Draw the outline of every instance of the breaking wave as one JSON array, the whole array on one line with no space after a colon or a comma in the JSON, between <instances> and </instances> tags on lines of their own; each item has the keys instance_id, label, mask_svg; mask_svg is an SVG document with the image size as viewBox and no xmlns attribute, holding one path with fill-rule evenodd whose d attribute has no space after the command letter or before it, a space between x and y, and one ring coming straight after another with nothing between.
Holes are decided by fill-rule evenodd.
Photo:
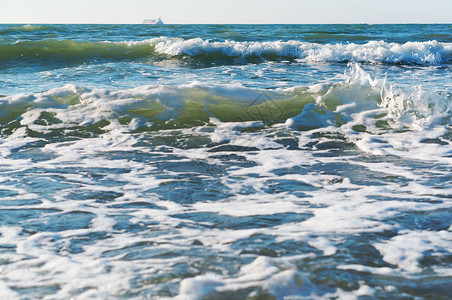
<instances>
[{"instance_id":1,"label":"breaking wave","mask_svg":"<svg viewBox=\"0 0 452 300\"><path fill-rule=\"evenodd\" d=\"M88 88L70 84L43 92L7 96L0 99L0 128L3 134L13 131L20 127L26 127L34 132L46 132L54 130L95 131L106 131L112 123L125 125L130 131L155 130L197 127L219 122L260 122L263 126L284 125L301 131L330 126L348 128L357 132L375 132L389 130L415 130L439 124L450 126L452 107L449 95L423 89L419 87L404 89L370 77L359 65L355 64L349 68L347 81L306 87L295 87L283 89L265 90L245 87L241 85L212 85L196 82L189 84L176 86L166 85L147 85L131 89L115 90Z\"/></svg>"},{"instance_id":2,"label":"breaking wave","mask_svg":"<svg viewBox=\"0 0 452 300\"><path fill-rule=\"evenodd\" d=\"M450 64L452 60L452 43L444 43L436 41L421 42L389 43L382 41L371 41L364 44L323 44L295 41L241 42L227 40L223 41L212 41L199 38L189 39L160 37L142 41L106 42L82 42L70 40L57 40L51 39L36 41L17 41L12 44L4 44L0 49L0 62L21 59L26 59L38 62L45 60L59 60L67 62L76 62L95 61L99 59L110 60L128 60L150 62L161 59L176 58L193 58L201 63L216 64L230 64L257 63L265 61L272 61L289 60L303 62L349 62L430 65Z\"/></svg>"},{"instance_id":3,"label":"breaking wave","mask_svg":"<svg viewBox=\"0 0 452 300\"><path fill-rule=\"evenodd\" d=\"M237 42L233 41L217 42L212 42L198 38L189 40L160 38L147 41L155 46L155 50L159 53L165 53L173 56L182 55L196 56L203 55L207 56L220 54L225 56L246 58L255 56L267 60L289 58L315 62L376 62L410 64L435 64L450 63L452 58L452 43L440 43L436 41L422 42L408 42L404 44L388 43L381 41L372 41L365 44L321 44L296 41L254 42Z\"/></svg>"}]
</instances>

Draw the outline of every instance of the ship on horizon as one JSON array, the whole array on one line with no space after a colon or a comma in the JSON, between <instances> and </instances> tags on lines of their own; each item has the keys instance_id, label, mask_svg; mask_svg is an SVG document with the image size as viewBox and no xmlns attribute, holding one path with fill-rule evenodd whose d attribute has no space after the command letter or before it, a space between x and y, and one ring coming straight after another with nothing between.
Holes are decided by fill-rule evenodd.
<instances>
[{"instance_id":1,"label":"ship on horizon","mask_svg":"<svg viewBox=\"0 0 452 300\"><path fill-rule=\"evenodd\" d=\"M160 25L164 24L164 23L160 17L157 19L147 19L143 20L142 24Z\"/></svg>"}]
</instances>

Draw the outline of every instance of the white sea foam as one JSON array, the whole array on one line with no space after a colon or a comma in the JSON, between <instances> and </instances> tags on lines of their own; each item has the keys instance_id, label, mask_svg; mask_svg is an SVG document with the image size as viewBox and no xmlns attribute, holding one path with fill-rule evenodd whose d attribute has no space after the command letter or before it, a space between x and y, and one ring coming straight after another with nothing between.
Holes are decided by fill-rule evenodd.
<instances>
[{"instance_id":1,"label":"white sea foam","mask_svg":"<svg viewBox=\"0 0 452 300\"><path fill-rule=\"evenodd\" d=\"M5 283L1 282L0 283L0 300L4 300L19 299L19 294L8 287ZM0 271L1 273L1 269L0 267Z\"/></svg>"},{"instance_id":2,"label":"white sea foam","mask_svg":"<svg viewBox=\"0 0 452 300\"><path fill-rule=\"evenodd\" d=\"M186 279L181 282L180 292L176 299L182 299L191 300L202 299L203 296L214 291L224 292L225 291L233 291L258 286L269 292L277 298L309 296L314 293L316 288L306 277L296 270L295 266L286 260L280 259L273 259L266 257L258 257L252 263L242 266L238 277L230 278L223 278L220 276L212 274L204 275ZM253 294L248 295L253 297Z\"/></svg>"},{"instance_id":3,"label":"white sea foam","mask_svg":"<svg viewBox=\"0 0 452 300\"><path fill-rule=\"evenodd\" d=\"M379 243L374 246L381 252L385 261L397 266L401 270L413 273L421 272L423 270L419 265L419 261L425 256L427 251L431 251L429 255L438 256L442 256L449 249L452 242L452 232L448 231L440 231L436 232L424 231L404 231L385 243Z\"/></svg>"},{"instance_id":4,"label":"white sea foam","mask_svg":"<svg viewBox=\"0 0 452 300\"><path fill-rule=\"evenodd\" d=\"M220 54L231 57L240 57L244 58L253 56L264 57L268 54L314 62L341 62L345 61L366 62L377 62L433 65L450 62L452 55L452 44L434 41L422 42L408 42L403 44L389 43L382 41L371 41L364 44L320 44L297 41L248 42L227 41L221 42L215 42L198 38L186 40L179 38L160 37L141 42L129 42L130 45L144 43L148 43L155 46L155 50L159 53L175 56L180 55L188 55L192 56L201 55L211 55Z\"/></svg>"},{"instance_id":5,"label":"white sea foam","mask_svg":"<svg viewBox=\"0 0 452 300\"><path fill-rule=\"evenodd\" d=\"M376 290L366 285L360 285L359 289L352 291L344 291L338 287L335 292L329 293L322 293L319 288L310 282L303 274L296 270L295 266L290 262L291 258L279 259L264 257L258 257L251 263L242 267L237 277L227 278L213 274L202 275L186 279L181 282L179 294L175 299L186 300L194 300L201 299L206 295L215 292L229 292L233 294L234 291L243 290L252 287L259 287L278 299L330 299L334 298L347 299L359 299L360 296L373 296ZM246 295L253 298L259 294L255 291Z\"/></svg>"},{"instance_id":6,"label":"white sea foam","mask_svg":"<svg viewBox=\"0 0 452 300\"><path fill-rule=\"evenodd\" d=\"M263 121L241 122L223 122L211 116L207 125L137 134L134 130L151 122L127 111L137 109L146 109L159 102L165 109L159 118L168 121L178 116L186 103L180 99L207 99L203 103L217 103L218 98L246 105L253 102L263 91L235 85L209 85L198 83L180 86L146 86L124 90L89 89L71 85L41 93L10 96L0 99L1 113L10 112L15 107L27 107L16 121L20 126L2 135L0 143L0 192L5 193L0 202L5 213L20 211L39 212L15 226L0 226L0 244L16 246L0 254L0 292L13 299L20 298L14 290L53 286L59 287L49 298L103 299L168 294L168 290L159 293L161 286L170 286L170 293L182 299L199 299L211 293L232 293L249 289L249 298L264 290L277 298L342 299L373 296L385 289L390 294L396 287L373 287L359 282L353 287L324 290L310 281L312 274L300 270L299 265L317 268L315 260L320 259L332 270L365 272L382 276L414 275L424 270L421 259L430 252L440 258L450 255L450 229L413 231L396 218L421 212L427 214L449 208L452 189L447 181L450 159L446 157L451 144L443 135L447 130L448 100L425 92L400 90L372 77L359 66L353 66L344 82L311 87L306 93L312 98L312 105L306 105L290 126L283 125L267 126ZM336 265L336 260L348 241L363 236L380 237L365 246L374 247L382 256L373 258L391 266L375 267L354 263ZM108 119L102 131L85 138L61 139L27 138L27 129L42 133L86 126ZM300 94L300 88L272 90L268 92L276 101L294 98ZM90 215L85 224L65 222L64 216L72 213ZM255 239L269 240L258 245L280 258L263 257L257 250ZM51 113L62 122L39 123L42 111ZM347 155L336 156L334 144L353 145ZM436 276L447 276L451 269L446 266L433 268ZM191 147L181 143L186 139L206 141ZM442 143L421 144L424 138L438 139ZM389 125L381 129L375 122L383 118ZM285 255L295 248L303 252L298 256ZM130 116L135 121L123 122L120 116ZM202 263L215 266L207 271L201 267ZM44 230L35 230L36 223L48 227ZM27 147L35 142L43 142L45 146ZM302 121L311 114L315 115L307 124ZM315 128L296 130L297 125ZM394 154L375 158L372 154ZM326 148L321 147L322 143L334 143ZM236 225L251 218L243 227ZM249 264L235 261L236 256ZM423 158L412 164L408 160ZM180 200L189 193L188 201ZM429 181L436 176L440 182ZM366 130L354 130L361 125ZM224 192L220 200L214 197ZM384 112L386 117L375 118ZM170 141L176 135L176 144Z\"/></svg>"},{"instance_id":7,"label":"white sea foam","mask_svg":"<svg viewBox=\"0 0 452 300\"><path fill-rule=\"evenodd\" d=\"M286 120L286 126L298 128L318 128L322 131L335 131L343 133L362 150L377 155L393 155L404 156L408 153L413 157L420 159L430 159L450 162L450 141L442 138L450 129L448 125L452 111L452 102L448 98L433 91L424 89L418 86L412 87L401 87L387 82L383 79L374 79L357 64L352 64L347 76L347 80L337 85L310 87L317 102L308 104L298 116ZM425 140L437 140L439 143L424 143ZM356 126L362 127L361 133L355 130Z\"/></svg>"}]
</instances>

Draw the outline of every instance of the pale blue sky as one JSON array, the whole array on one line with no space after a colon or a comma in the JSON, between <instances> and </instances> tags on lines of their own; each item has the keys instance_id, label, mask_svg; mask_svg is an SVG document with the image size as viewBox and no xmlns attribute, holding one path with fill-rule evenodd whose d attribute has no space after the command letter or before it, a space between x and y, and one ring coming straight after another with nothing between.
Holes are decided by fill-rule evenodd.
<instances>
[{"instance_id":1,"label":"pale blue sky","mask_svg":"<svg viewBox=\"0 0 452 300\"><path fill-rule=\"evenodd\" d=\"M155 18L161 16L166 23L226 24L231 23L288 23L292 24L315 23L452 23L452 0L446 0L293 0L231 0L227 1L201 0L99 0L0 0L0 23L139 23L146 18Z\"/></svg>"}]
</instances>

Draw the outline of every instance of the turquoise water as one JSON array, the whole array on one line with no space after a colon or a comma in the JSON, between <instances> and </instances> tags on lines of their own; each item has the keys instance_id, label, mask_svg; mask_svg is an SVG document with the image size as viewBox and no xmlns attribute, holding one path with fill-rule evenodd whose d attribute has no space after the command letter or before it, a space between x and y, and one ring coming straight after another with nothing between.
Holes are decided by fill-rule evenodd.
<instances>
[{"instance_id":1,"label":"turquoise water","mask_svg":"<svg viewBox=\"0 0 452 300\"><path fill-rule=\"evenodd\" d=\"M0 299L442 299L448 299L452 280L452 152L451 101L452 25L426 25L29 25L1 24L0 37Z\"/></svg>"}]
</instances>

